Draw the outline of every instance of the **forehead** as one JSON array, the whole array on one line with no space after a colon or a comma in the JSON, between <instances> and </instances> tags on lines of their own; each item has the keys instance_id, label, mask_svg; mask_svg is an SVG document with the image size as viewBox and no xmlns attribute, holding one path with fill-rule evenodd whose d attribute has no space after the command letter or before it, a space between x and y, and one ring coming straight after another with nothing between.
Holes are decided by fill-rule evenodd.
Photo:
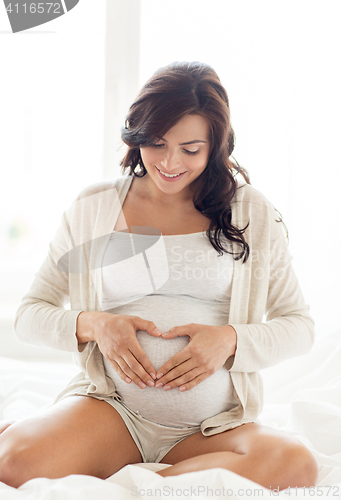
<instances>
[{"instance_id":1,"label":"forehead","mask_svg":"<svg viewBox=\"0 0 341 500\"><path fill-rule=\"evenodd\" d=\"M163 138L181 137L184 141L187 140L202 139L208 142L209 138L209 132L210 128L209 123L207 119L200 115L188 114L183 117L170 129L164 134Z\"/></svg>"}]
</instances>

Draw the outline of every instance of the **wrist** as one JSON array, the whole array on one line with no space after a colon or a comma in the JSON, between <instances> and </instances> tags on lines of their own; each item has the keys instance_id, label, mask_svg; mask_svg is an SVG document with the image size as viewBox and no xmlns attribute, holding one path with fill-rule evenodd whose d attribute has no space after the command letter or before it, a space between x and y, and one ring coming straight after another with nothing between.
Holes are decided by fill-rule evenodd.
<instances>
[{"instance_id":1,"label":"wrist","mask_svg":"<svg viewBox=\"0 0 341 500\"><path fill-rule=\"evenodd\" d=\"M84 311L79 314L77 320L76 335L79 344L86 343L92 341L96 341L96 332L97 328L101 315L106 314L100 311L94 311L92 312Z\"/></svg>"},{"instance_id":2,"label":"wrist","mask_svg":"<svg viewBox=\"0 0 341 500\"><path fill-rule=\"evenodd\" d=\"M230 325L226 325L227 329L227 335L229 339L230 356L235 355L237 348L237 334L234 328Z\"/></svg>"},{"instance_id":3,"label":"wrist","mask_svg":"<svg viewBox=\"0 0 341 500\"><path fill-rule=\"evenodd\" d=\"M226 337L227 347L226 356L226 360L224 365L227 370L230 370L234 363L235 355L237 348L237 334L234 328L230 325L225 325L226 331Z\"/></svg>"}]
</instances>

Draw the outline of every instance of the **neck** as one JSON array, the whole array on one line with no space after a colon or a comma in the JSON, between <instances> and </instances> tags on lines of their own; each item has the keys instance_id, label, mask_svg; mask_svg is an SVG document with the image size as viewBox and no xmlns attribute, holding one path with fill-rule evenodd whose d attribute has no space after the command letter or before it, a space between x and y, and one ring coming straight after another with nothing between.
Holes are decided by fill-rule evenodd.
<instances>
[{"instance_id":1,"label":"neck","mask_svg":"<svg viewBox=\"0 0 341 500\"><path fill-rule=\"evenodd\" d=\"M180 192L175 194L169 194L165 193L158 188L147 173L146 175L141 178L138 182L139 186L135 185L136 189L136 194L141 198L154 204L168 208L181 209L189 206L194 207L193 198L195 192L194 187L194 183L195 181Z\"/></svg>"}]
</instances>

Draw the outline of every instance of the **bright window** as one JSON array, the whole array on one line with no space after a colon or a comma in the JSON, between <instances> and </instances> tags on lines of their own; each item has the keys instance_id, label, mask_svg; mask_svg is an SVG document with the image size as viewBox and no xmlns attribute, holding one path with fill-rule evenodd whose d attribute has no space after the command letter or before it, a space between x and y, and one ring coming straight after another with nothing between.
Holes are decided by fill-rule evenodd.
<instances>
[{"instance_id":1,"label":"bright window","mask_svg":"<svg viewBox=\"0 0 341 500\"><path fill-rule=\"evenodd\" d=\"M82 188L101 179L102 171L104 87L105 63L105 2L96 2L96 9L85 0L67 14L47 24L25 32L13 34L4 31L10 28L3 5L0 9L1 82L0 103L0 163L1 167L0 232L1 241L0 260L1 275L0 286L0 317L12 317L48 251L48 243L58 227L62 213Z\"/></svg>"},{"instance_id":2,"label":"bright window","mask_svg":"<svg viewBox=\"0 0 341 500\"><path fill-rule=\"evenodd\" d=\"M140 85L144 83L156 69L173 61L185 61L198 60L209 64L216 70L229 95L232 123L236 136L236 146L233 154L239 163L249 171L252 185L259 189L281 213L289 229L290 247L294 258L293 263L306 300L310 306L318 332L325 332L339 327L339 283L341 279L341 266L337 255L341 245L340 218L341 213L339 144L341 135L340 111L341 107L341 37L340 33L341 7L339 0L318 1L304 0L213 0L174 0L170 1L142 0L141 18Z\"/></svg>"}]
</instances>

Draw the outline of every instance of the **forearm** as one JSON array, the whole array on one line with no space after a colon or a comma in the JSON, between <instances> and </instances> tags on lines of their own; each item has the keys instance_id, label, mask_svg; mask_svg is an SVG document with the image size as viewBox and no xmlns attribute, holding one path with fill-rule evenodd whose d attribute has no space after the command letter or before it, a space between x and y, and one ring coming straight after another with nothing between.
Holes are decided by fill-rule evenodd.
<instances>
[{"instance_id":1,"label":"forearm","mask_svg":"<svg viewBox=\"0 0 341 500\"><path fill-rule=\"evenodd\" d=\"M231 371L249 372L258 371L276 364L292 357L306 354L312 346L314 341L314 324L312 319L307 313L305 317L301 311L301 315L293 315L280 317L266 323L257 324L235 325L238 335L238 348Z\"/></svg>"},{"instance_id":2,"label":"forearm","mask_svg":"<svg viewBox=\"0 0 341 500\"><path fill-rule=\"evenodd\" d=\"M75 334L77 317L81 311L66 310L62 307L58 307L37 298L30 297L23 300L15 315L13 327L15 335L21 343L42 346L47 346L54 349L72 352L77 351L77 341Z\"/></svg>"}]
</instances>

